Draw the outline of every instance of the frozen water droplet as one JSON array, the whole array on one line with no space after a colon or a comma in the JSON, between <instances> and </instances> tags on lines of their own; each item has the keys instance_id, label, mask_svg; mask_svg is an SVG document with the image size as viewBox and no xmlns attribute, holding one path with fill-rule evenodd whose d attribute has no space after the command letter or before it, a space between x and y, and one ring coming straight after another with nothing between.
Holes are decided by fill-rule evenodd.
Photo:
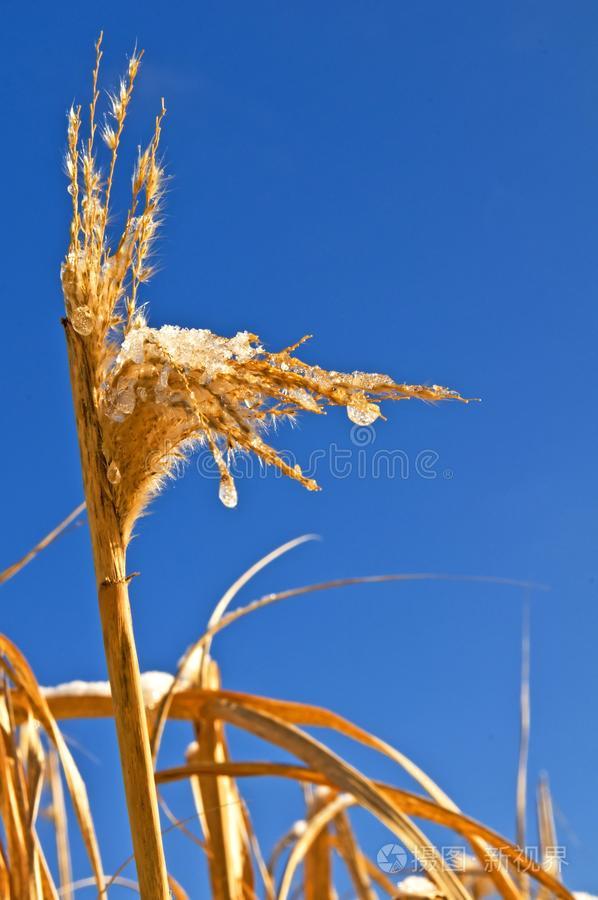
<instances>
[{"instance_id":1,"label":"frozen water droplet","mask_svg":"<svg viewBox=\"0 0 598 900\"><path fill-rule=\"evenodd\" d=\"M160 371L157 383L154 390L155 398L156 402L159 403L167 402L170 394L168 384L170 370L170 366L164 365Z\"/></svg>"},{"instance_id":2,"label":"frozen water droplet","mask_svg":"<svg viewBox=\"0 0 598 900\"><path fill-rule=\"evenodd\" d=\"M289 397L296 403L303 408L315 412L319 412L321 411L319 406L312 395L306 390L302 388L293 388L287 392Z\"/></svg>"},{"instance_id":3,"label":"frozen water droplet","mask_svg":"<svg viewBox=\"0 0 598 900\"><path fill-rule=\"evenodd\" d=\"M234 508L237 504L238 499L236 487L232 478L230 476L221 478L219 490L219 498L224 505L229 508Z\"/></svg>"},{"instance_id":4,"label":"frozen water droplet","mask_svg":"<svg viewBox=\"0 0 598 900\"><path fill-rule=\"evenodd\" d=\"M90 309L87 305L83 305L76 308L73 312L71 318L71 323L75 331L82 336L87 336L92 333L94 325L94 318Z\"/></svg>"},{"instance_id":5,"label":"frozen water droplet","mask_svg":"<svg viewBox=\"0 0 598 900\"><path fill-rule=\"evenodd\" d=\"M380 415L379 409L375 404L369 403L366 405L358 407L349 405L347 408L347 414L349 419L354 423L361 426L367 426L372 424Z\"/></svg>"},{"instance_id":6,"label":"frozen water droplet","mask_svg":"<svg viewBox=\"0 0 598 900\"><path fill-rule=\"evenodd\" d=\"M145 338L144 331L140 328L135 328L130 331L126 338L127 348L127 356L135 363L140 364L144 362L145 350L144 346Z\"/></svg>"},{"instance_id":7,"label":"frozen water droplet","mask_svg":"<svg viewBox=\"0 0 598 900\"><path fill-rule=\"evenodd\" d=\"M107 476L110 483L114 485L120 483L121 479L121 474L119 469L116 463L113 460L108 467Z\"/></svg>"},{"instance_id":8,"label":"frozen water droplet","mask_svg":"<svg viewBox=\"0 0 598 900\"><path fill-rule=\"evenodd\" d=\"M135 388L132 382L120 380L117 390L115 401L115 412L120 415L126 416L133 412L136 401Z\"/></svg>"}]
</instances>

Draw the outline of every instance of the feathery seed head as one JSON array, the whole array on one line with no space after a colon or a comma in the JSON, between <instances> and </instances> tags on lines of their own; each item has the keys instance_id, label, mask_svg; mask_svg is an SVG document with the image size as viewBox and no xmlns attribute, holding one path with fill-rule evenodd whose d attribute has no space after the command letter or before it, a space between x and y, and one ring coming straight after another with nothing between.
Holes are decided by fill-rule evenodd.
<instances>
[{"instance_id":1,"label":"feathery seed head","mask_svg":"<svg viewBox=\"0 0 598 900\"><path fill-rule=\"evenodd\" d=\"M109 97L116 127L106 124L100 133L111 154L106 181L102 180L94 155L95 100L91 103L89 141L79 146L80 117L78 108L69 111L67 168L73 205L70 245L61 272L68 322L84 343L95 386L96 413L102 436L107 481L119 516L124 541L128 540L135 521L153 494L194 447L208 446L221 477L219 497L226 506L236 506L237 493L226 459L234 452L251 452L311 490L319 489L315 481L304 476L299 466L291 467L263 438L267 428L282 420L292 422L300 411L322 414L328 406L344 406L351 421L368 426L381 415L379 401L415 398L431 401L462 398L457 393L435 385L428 387L395 383L389 376L364 372L340 373L304 363L295 353L307 337L278 353L266 352L255 335L244 331L225 339L206 329L188 329L167 325L157 329L150 327L137 303L139 288L153 274L149 258L158 227L165 172L157 154L165 109L163 100L148 147L140 151L133 175L131 206L118 241L108 242L107 225L117 152L142 53L129 60L128 79L121 81L117 95ZM95 99L100 50L98 41L93 86Z\"/></svg>"},{"instance_id":2,"label":"feathery seed head","mask_svg":"<svg viewBox=\"0 0 598 900\"><path fill-rule=\"evenodd\" d=\"M114 150L116 146L117 142L117 138L116 133L112 127L106 123L102 128L101 135L103 140L106 145L110 150Z\"/></svg>"}]
</instances>

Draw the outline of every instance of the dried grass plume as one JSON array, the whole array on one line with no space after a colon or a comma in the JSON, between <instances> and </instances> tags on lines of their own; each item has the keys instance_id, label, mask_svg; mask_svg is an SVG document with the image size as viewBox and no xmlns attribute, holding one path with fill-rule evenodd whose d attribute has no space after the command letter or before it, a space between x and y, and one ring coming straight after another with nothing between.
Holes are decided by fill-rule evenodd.
<instances>
[{"instance_id":1,"label":"dried grass plume","mask_svg":"<svg viewBox=\"0 0 598 900\"><path fill-rule=\"evenodd\" d=\"M100 133L108 152L107 174L103 175L96 159L98 80L102 38L97 43L87 138L81 139L81 108L71 108L68 118L67 169L72 206L70 243L61 273L68 324L86 344L106 471L125 544L136 519L180 459L200 444L208 445L220 473L220 498L226 506L235 506L238 495L227 462L235 451L249 451L311 490L319 489L315 481L304 476L299 466L290 467L265 438L267 426L305 411L322 414L327 406L344 406L352 421L366 426L381 416L379 401L415 398L426 400L464 400L458 393L436 385L430 387L395 383L389 376L359 372L344 374L304 363L295 353L305 339L274 354L262 348L256 335L243 331L227 339L204 329L186 329L175 326L149 327L139 292L152 274L152 248L160 222L165 173L158 153L165 103L156 116L153 135L146 148L140 151L133 175L131 206L119 235L109 234L110 202L119 147L142 55L134 53L117 91L109 97L109 112Z\"/></svg>"}]
</instances>

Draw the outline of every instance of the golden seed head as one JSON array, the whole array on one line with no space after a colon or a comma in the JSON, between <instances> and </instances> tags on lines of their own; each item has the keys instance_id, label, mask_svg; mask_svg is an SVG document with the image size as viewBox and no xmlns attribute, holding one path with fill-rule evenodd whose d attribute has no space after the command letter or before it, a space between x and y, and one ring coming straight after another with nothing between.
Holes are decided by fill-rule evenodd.
<instances>
[{"instance_id":1,"label":"golden seed head","mask_svg":"<svg viewBox=\"0 0 598 900\"><path fill-rule=\"evenodd\" d=\"M71 242L62 270L62 282L69 322L83 338L95 380L98 415L108 476L111 483L125 541L145 504L192 449L204 445L211 451L220 475L220 498L228 507L236 504L236 488L224 457L239 451L250 452L311 490L319 490L315 480L305 477L299 465L290 466L264 438L267 429L281 421L293 421L300 411L322 414L328 406L344 406L352 422L369 426L381 415L378 401L417 398L427 400L462 399L458 394L438 386L426 387L395 383L389 376L359 372L340 373L304 363L294 354L307 337L276 354L265 351L255 334L240 332L228 339L205 329L149 328L138 305L139 289L154 273L150 258L157 231L164 175L157 153L165 109L163 100L150 144L139 152L133 175L131 207L118 237L108 239L108 222L111 190L119 140L142 54L135 53L129 61L128 76L109 100L116 125L105 124L100 134L111 155L107 181L103 183L93 151L95 98L91 105L90 138L78 149L80 121L78 108L71 108L68 117L69 150L67 164L73 207ZM78 185L79 158L83 178Z\"/></svg>"},{"instance_id":2,"label":"golden seed head","mask_svg":"<svg viewBox=\"0 0 598 900\"><path fill-rule=\"evenodd\" d=\"M117 138L116 133L112 127L107 124L105 124L102 129L101 134L103 140L106 145L110 150L114 150L117 145Z\"/></svg>"}]
</instances>

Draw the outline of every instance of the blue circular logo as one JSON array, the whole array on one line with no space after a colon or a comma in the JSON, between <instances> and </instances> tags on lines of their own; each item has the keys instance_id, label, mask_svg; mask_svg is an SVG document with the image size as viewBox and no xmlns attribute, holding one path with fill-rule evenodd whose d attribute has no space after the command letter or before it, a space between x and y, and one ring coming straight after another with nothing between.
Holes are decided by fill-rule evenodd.
<instances>
[{"instance_id":1,"label":"blue circular logo","mask_svg":"<svg viewBox=\"0 0 598 900\"><path fill-rule=\"evenodd\" d=\"M407 853L402 845L389 843L380 848L377 854L377 863L380 869L385 872L391 874L395 874L403 870L407 861Z\"/></svg>"}]
</instances>

